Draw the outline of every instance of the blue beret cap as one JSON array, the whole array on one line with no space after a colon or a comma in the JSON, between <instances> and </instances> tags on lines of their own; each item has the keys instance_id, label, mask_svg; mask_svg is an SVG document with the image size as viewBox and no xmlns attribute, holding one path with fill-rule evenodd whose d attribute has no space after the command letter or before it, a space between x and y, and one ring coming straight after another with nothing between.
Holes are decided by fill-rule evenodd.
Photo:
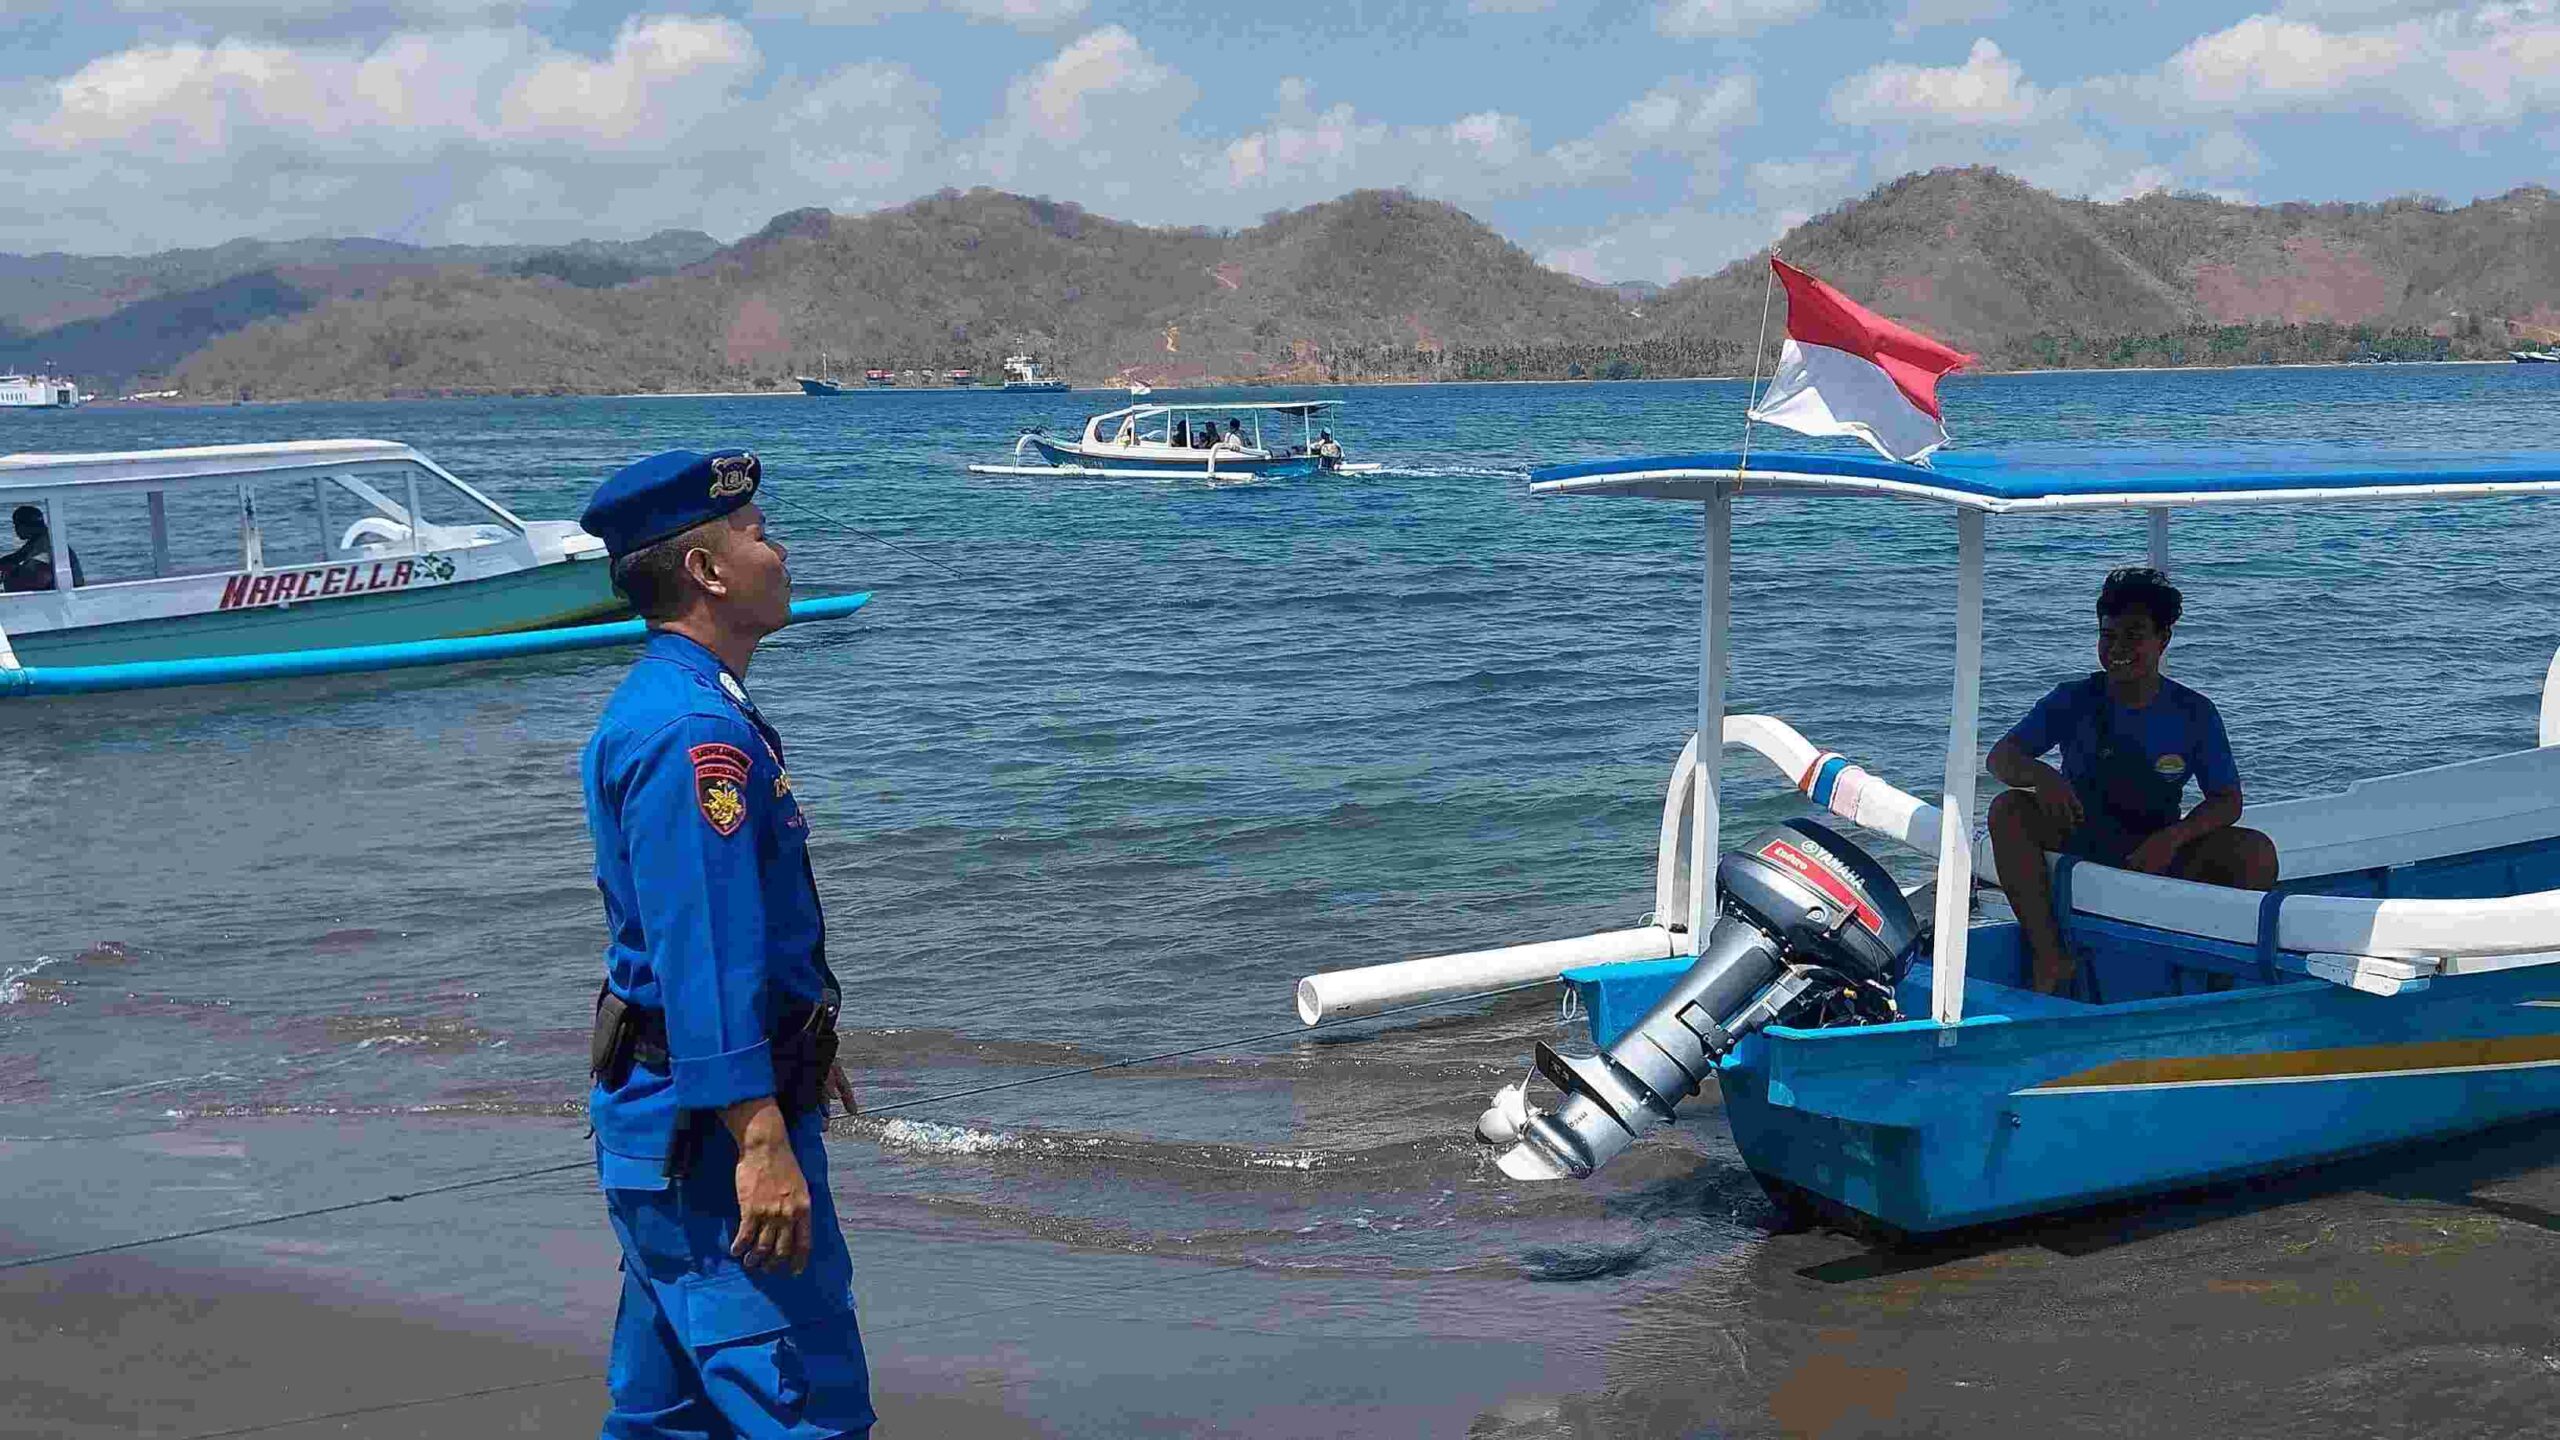
<instances>
[{"instance_id":1,"label":"blue beret cap","mask_svg":"<svg viewBox=\"0 0 2560 1440\"><path fill-rule=\"evenodd\" d=\"M749 450L730 449L706 453L672 449L636 462L615 473L598 488L580 520L582 528L603 541L615 560L743 507L754 498L761 481L761 464Z\"/></svg>"}]
</instances>

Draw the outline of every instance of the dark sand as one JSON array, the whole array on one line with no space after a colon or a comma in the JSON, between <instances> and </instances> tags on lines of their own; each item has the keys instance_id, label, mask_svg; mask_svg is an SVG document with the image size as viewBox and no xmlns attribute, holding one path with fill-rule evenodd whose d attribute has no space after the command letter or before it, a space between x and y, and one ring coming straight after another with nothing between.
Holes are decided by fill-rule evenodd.
<instances>
[{"instance_id":1,"label":"dark sand","mask_svg":"<svg viewBox=\"0 0 2560 1440\"><path fill-rule=\"evenodd\" d=\"M1778 1235L1718 1260L1581 1274L1312 1274L884 1221L851 1225L884 1435L1465 1435L1488 1437L1720 1435L2499 1436L2560 1433L2560 1129L2544 1128L2331 1167L2321 1174L1971 1237L1933 1250L1889 1253L1828 1232ZM0 1271L0 1434L56 1436L591 1434L602 1403L600 1354L615 1287L610 1251L586 1180L570 1177L493 1195L446 1196L87 1260ZM80 1219L86 1206L142 1233L165 1215L209 1213L205 1165L261 1156L293 1184L256 1198L273 1210L377 1192L360 1162L394 1140L415 1165L417 1133L300 1122L191 1123L182 1144L157 1136L10 1143L0 1151L11 1254L126 1236ZM528 1126L471 1144L474 1170L575 1143L569 1126ZM327 1189L285 1163L296 1154L331 1157Z\"/></svg>"}]
</instances>

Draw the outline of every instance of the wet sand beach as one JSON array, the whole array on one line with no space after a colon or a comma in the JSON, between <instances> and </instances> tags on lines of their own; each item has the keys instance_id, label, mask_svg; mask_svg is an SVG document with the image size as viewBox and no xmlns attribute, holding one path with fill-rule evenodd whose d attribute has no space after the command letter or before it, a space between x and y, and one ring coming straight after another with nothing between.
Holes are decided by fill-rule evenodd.
<instances>
[{"instance_id":1,"label":"wet sand beach","mask_svg":"<svg viewBox=\"0 0 2560 1440\"><path fill-rule=\"evenodd\" d=\"M1929 1248L1881 1249L1833 1232L1772 1233L1777 1214L1729 1185L1722 1156L1652 1154L1593 1208L1666 1210L1753 1227L1753 1239L1705 1269L1643 1264L1643 1255L1525 1253L1514 1263L1438 1272L1399 1264L1392 1235L1362 1265L1190 1255L1180 1234L1150 1234L1117 1251L946 1225L923 1229L855 1174L869 1146L842 1144L837 1190L848 1215L883 1435L1462 1435L1501 1437L2044 1435L2495 1436L2547 1433L2560 1398L2560 1346L2547 1303L2560 1289L2560 1136L2543 1127L2343 1163L2324 1172L1975 1234ZM0 1273L0 1433L63 1436L566 1434L587 1432L602 1412L601 1356L616 1280L585 1179L571 1176ZM249 1121L118 1141L9 1145L8 1174L48 1176L53 1204L14 1188L4 1217L14 1260L73 1217L61 1199L235 1192L246 1178L321 1204L377 1192L373 1161L457 1177L490 1172L492 1155L460 1126L434 1146L365 1147L360 1125ZM506 1155L537 1158L578 1140L570 1125L509 1126Z\"/></svg>"}]
</instances>

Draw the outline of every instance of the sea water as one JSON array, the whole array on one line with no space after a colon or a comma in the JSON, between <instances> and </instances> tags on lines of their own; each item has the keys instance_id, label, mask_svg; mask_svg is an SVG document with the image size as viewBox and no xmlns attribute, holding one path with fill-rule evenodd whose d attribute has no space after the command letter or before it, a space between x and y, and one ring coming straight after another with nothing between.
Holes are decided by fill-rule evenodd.
<instances>
[{"instance_id":1,"label":"sea water","mask_svg":"<svg viewBox=\"0 0 2560 1440\"><path fill-rule=\"evenodd\" d=\"M1733 445L1746 386L1703 382L1358 388L1330 423L1369 474L1240 484L968 475L1030 425L1066 430L1119 397L955 392L81 409L9 416L0 450L104 450L354 435L412 443L525 518L571 518L614 467L663 447L749 445L764 457L770 521L804 593L876 591L860 618L777 636L747 678L786 743L846 996L847 1055L873 1107L1290 1026L1292 984L1306 972L1634 925L1648 908L1662 790L1695 718L1700 520L1695 504L1530 497L1533 464ZM485 1131L472 1163L578 1153L584 1041L602 934L574 762L627 651L390 674L41 702L0 708L0 1141L162 1134L251 1117L353 1116L373 1145ZM1510 1185L1469 1144L1472 1115L1541 1038L1582 1043L1545 994L1320 1032L887 1113L839 1126L863 1222L1321 1271L1581 1279L1652 1272L1691 1291L1753 1251L1771 1220L1711 1108L1585 1189ZM2220 704L2253 802L2530 745L2554 642L2555 505L2531 500L2248 509L2177 517L2172 568L2188 599L2167 668ZM1745 496L1736 509L1731 708L1772 713L1915 793L1935 793L1949 696L1954 519L1934 505ZM1944 392L1957 442L2560 449L2560 367L2371 367L1954 378ZM2092 669L2097 580L2146 553L2141 515L1990 521L1984 745L2054 683ZM123 1196L64 1215L57 1238L250 1212L283 1196ZM1802 807L1754 755L1728 759L1733 839ZM815 520L809 509L892 539L932 565Z\"/></svg>"}]
</instances>

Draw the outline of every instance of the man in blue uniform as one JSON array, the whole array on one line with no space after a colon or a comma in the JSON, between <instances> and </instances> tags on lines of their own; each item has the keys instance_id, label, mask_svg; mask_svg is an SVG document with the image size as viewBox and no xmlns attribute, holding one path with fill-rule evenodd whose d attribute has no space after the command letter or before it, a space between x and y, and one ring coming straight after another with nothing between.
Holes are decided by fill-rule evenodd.
<instances>
[{"instance_id":1,"label":"man in blue uniform","mask_svg":"<svg viewBox=\"0 0 2560 1440\"><path fill-rule=\"evenodd\" d=\"M874 1418L851 1290L851 1266L826 1182L825 1099L854 1100L835 1056L836 983L825 961L823 920L780 739L758 712L742 681L758 641L789 622L790 587L783 548L766 537L754 498L762 476L756 456L735 451L662 453L624 468L598 490L581 523L608 546L616 585L651 627L644 653L609 702L581 759L584 795L609 930L606 986L598 1000L590 1106L601 1182L622 1254L623 1287L610 1360L604 1437L867 1436Z\"/></svg>"},{"instance_id":2,"label":"man in blue uniform","mask_svg":"<svg viewBox=\"0 0 2560 1440\"><path fill-rule=\"evenodd\" d=\"M1993 776L2013 788L1995 798L1987 819L1999 876L2029 946L2036 990L2059 994L2071 981L2077 964L2063 948L2052 911L2045 853L2058 850L2108 866L2260 891L2277 883L2278 853L2267 835L2235 824L2244 809L2241 781L2221 719L2209 699L2161 675L2160 661L2183 610L2182 596L2158 570L2128 567L2108 574L2098 598L2100 672L2053 688L1993 749L1986 764ZM2202 803L2181 815L2184 791L2192 779L2202 792ZM2059 747L2060 769L2039 758Z\"/></svg>"}]
</instances>

